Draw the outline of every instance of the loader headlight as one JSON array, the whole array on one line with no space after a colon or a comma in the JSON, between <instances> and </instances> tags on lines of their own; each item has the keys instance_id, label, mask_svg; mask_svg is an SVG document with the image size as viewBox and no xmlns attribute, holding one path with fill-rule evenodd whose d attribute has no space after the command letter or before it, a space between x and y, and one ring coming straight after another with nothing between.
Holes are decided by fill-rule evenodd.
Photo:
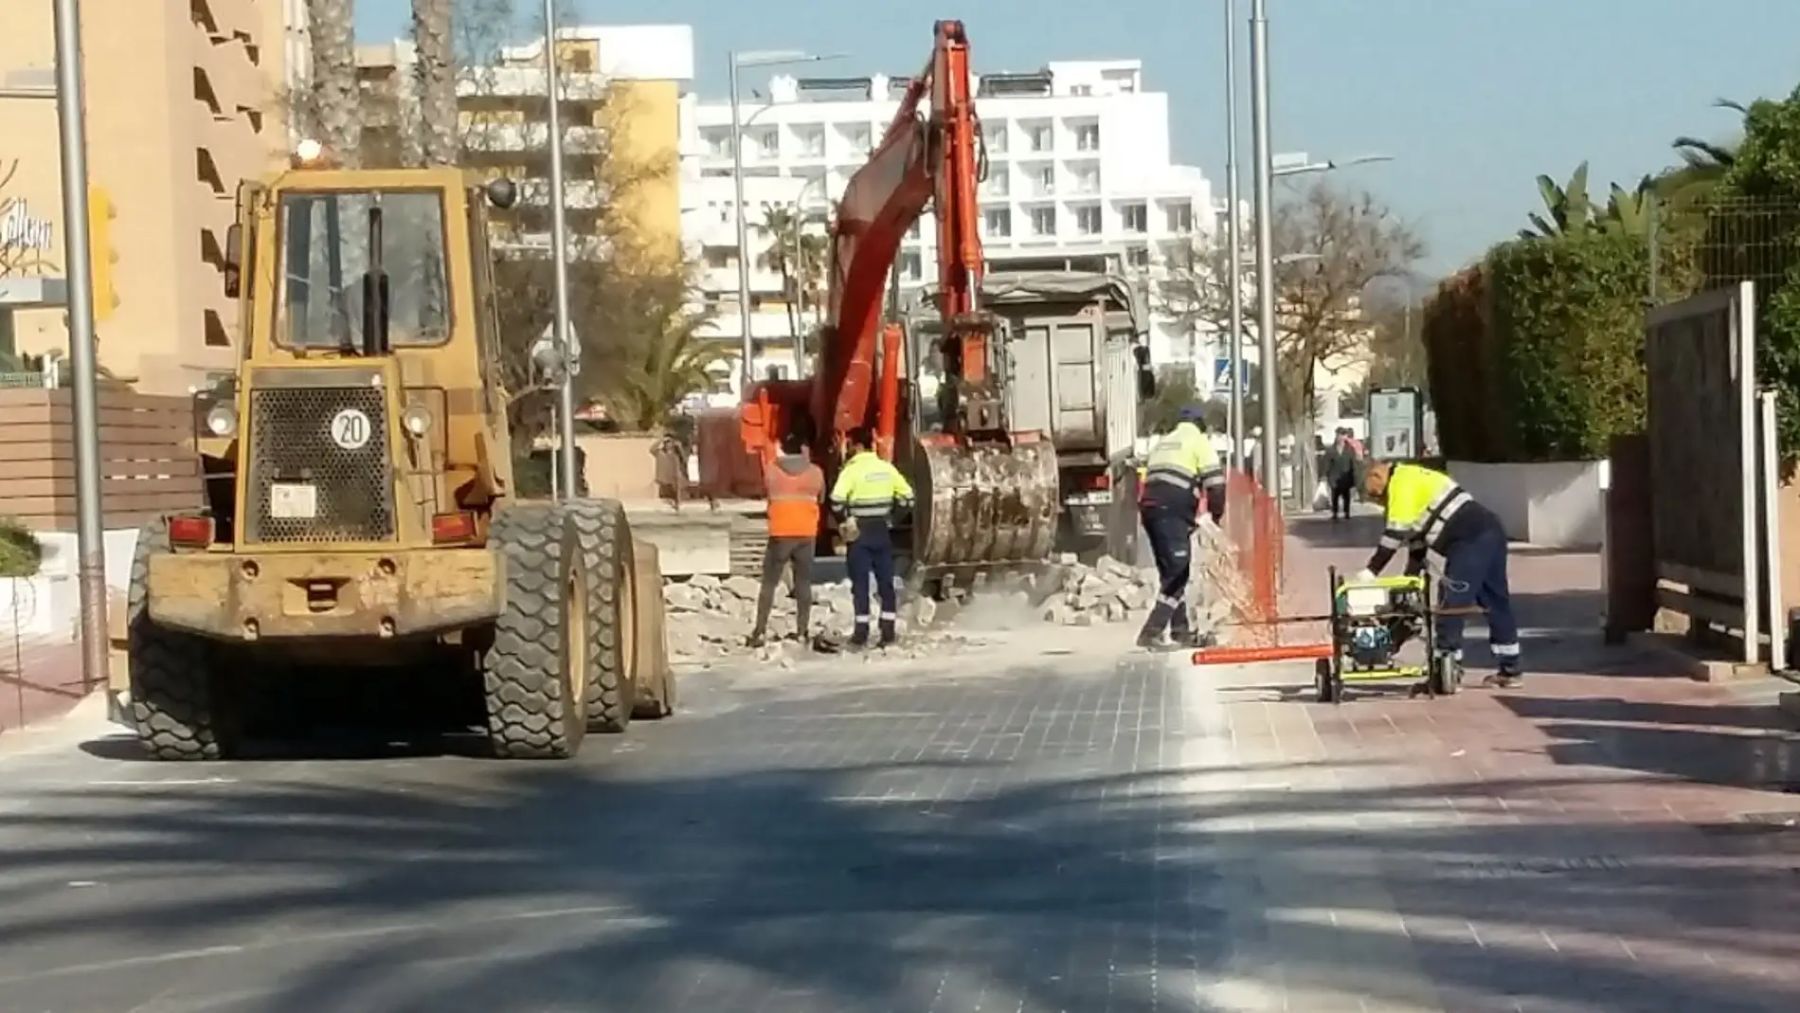
<instances>
[{"instance_id":1,"label":"loader headlight","mask_svg":"<svg viewBox=\"0 0 1800 1013\"><path fill-rule=\"evenodd\" d=\"M431 413L423 406L416 404L405 407L402 414L402 424L406 431L415 438L422 438L430 429L433 421Z\"/></svg>"},{"instance_id":2,"label":"loader headlight","mask_svg":"<svg viewBox=\"0 0 1800 1013\"><path fill-rule=\"evenodd\" d=\"M208 413L206 419L208 431L216 437L230 437L236 435L238 424L237 412L232 405L221 404L213 407Z\"/></svg>"}]
</instances>

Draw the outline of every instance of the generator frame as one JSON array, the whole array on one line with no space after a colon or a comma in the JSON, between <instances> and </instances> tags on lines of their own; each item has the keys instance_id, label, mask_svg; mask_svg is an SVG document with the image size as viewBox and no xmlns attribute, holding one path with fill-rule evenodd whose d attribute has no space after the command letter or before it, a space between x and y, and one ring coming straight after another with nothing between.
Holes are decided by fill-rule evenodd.
<instances>
[{"instance_id":1,"label":"generator frame","mask_svg":"<svg viewBox=\"0 0 1800 1013\"><path fill-rule=\"evenodd\" d=\"M1444 612L1435 605L1433 581L1429 573L1362 580L1341 577L1336 567L1328 568L1330 652L1315 662L1315 690L1319 702L1343 703L1348 683L1380 683L1408 680L1415 682L1414 695L1454 695L1460 689L1461 673L1453 659L1441 657L1436 645L1436 621ZM1394 664L1398 644L1390 652L1386 664L1362 664L1354 658L1352 641L1356 630L1376 625L1397 628L1424 641L1424 663ZM1347 598L1355 591L1379 592L1384 603L1373 611L1351 611ZM1395 604L1398 597L1408 604Z\"/></svg>"}]
</instances>

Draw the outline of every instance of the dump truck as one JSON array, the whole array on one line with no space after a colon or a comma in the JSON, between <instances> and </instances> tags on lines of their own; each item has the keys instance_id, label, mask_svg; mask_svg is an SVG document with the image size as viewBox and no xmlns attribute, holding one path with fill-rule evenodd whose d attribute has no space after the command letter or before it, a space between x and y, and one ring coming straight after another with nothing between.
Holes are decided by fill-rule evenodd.
<instances>
[{"instance_id":1,"label":"dump truck","mask_svg":"<svg viewBox=\"0 0 1800 1013\"><path fill-rule=\"evenodd\" d=\"M1130 285L1116 274L1075 270L995 270L987 276L981 307L996 318L1007 378L1004 405L1014 427L1047 433L1054 448L1058 483L1057 549L1087 555L1108 553L1119 559L1132 559L1137 530L1133 457L1141 400L1155 393L1146 340ZM906 315L911 360L915 365L916 411L929 411L939 381L933 349L941 328L931 307L937 298L935 286L927 286L914 295ZM929 418L914 423L928 428Z\"/></svg>"},{"instance_id":2,"label":"dump truck","mask_svg":"<svg viewBox=\"0 0 1800 1013\"><path fill-rule=\"evenodd\" d=\"M485 184L457 169L339 170L316 148L287 172L242 186L224 252L226 293L238 300L242 355L232 380L196 396L196 447L206 475L206 507L151 523L139 535L127 600L127 674L118 703L150 756L171 760L218 759L238 749L248 674L298 660L333 666L388 666L430 661L445 681L468 678L481 698L487 744L498 757L563 758L576 754L588 730L621 732L633 717L661 717L674 707L654 555L635 543L621 505L607 500L524 501L515 495L497 300L487 226L488 206L511 206L518 189L506 179Z\"/></svg>"}]
</instances>

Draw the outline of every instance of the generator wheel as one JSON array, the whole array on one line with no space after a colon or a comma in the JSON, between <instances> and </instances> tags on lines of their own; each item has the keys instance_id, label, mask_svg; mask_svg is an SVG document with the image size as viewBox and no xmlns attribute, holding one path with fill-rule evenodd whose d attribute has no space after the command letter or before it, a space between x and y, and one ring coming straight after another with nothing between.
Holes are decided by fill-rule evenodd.
<instances>
[{"instance_id":1,"label":"generator wheel","mask_svg":"<svg viewBox=\"0 0 1800 1013\"><path fill-rule=\"evenodd\" d=\"M636 628L634 687L636 692L632 717L641 720L657 720L671 715L677 706L675 677L667 654L666 619L658 552L654 544L634 543L635 592L638 596L635 612Z\"/></svg>"},{"instance_id":2,"label":"generator wheel","mask_svg":"<svg viewBox=\"0 0 1800 1013\"><path fill-rule=\"evenodd\" d=\"M559 505L524 503L496 513L490 531L490 544L503 555L506 603L494 625L492 640L480 657L490 749L502 758L558 759L577 754L586 730L583 677L590 663L586 627L594 588L579 545L578 529Z\"/></svg>"},{"instance_id":3,"label":"generator wheel","mask_svg":"<svg viewBox=\"0 0 1800 1013\"><path fill-rule=\"evenodd\" d=\"M1454 657L1434 654L1429 663L1428 677L1433 695L1445 696L1454 695L1460 690L1462 679L1462 666Z\"/></svg>"},{"instance_id":4,"label":"generator wheel","mask_svg":"<svg viewBox=\"0 0 1800 1013\"><path fill-rule=\"evenodd\" d=\"M1339 691L1334 675L1331 660L1321 658L1315 662L1315 689L1318 702L1325 703L1334 703L1339 702Z\"/></svg>"},{"instance_id":5,"label":"generator wheel","mask_svg":"<svg viewBox=\"0 0 1800 1013\"><path fill-rule=\"evenodd\" d=\"M141 528L134 555L127 601L128 662L130 686L130 713L140 744L151 757L161 760L216 760L228 755L215 679L213 646L202 637L157 625L148 612L148 568L151 555L171 549L165 520Z\"/></svg>"},{"instance_id":6,"label":"generator wheel","mask_svg":"<svg viewBox=\"0 0 1800 1013\"><path fill-rule=\"evenodd\" d=\"M580 548L595 585L587 620L588 668L585 678L587 716L590 730L612 733L624 732L633 716L638 686L637 675L639 580L634 562L634 548L624 507L615 500L579 500L565 505L580 536Z\"/></svg>"}]
</instances>

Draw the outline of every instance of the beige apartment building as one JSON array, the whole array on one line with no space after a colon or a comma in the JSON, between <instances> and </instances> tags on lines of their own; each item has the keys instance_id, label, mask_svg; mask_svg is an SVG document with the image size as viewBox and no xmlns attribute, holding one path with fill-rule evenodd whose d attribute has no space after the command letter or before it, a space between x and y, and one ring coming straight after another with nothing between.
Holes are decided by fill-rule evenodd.
<instances>
[{"instance_id":1,"label":"beige apartment building","mask_svg":"<svg viewBox=\"0 0 1800 1013\"><path fill-rule=\"evenodd\" d=\"M305 53L296 18L302 0L85 0L82 6L88 153L95 247L96 328L101 366L147 393L182 393L233 366L238 335L235 305L223 295L221 270L226 231L232 221L237 183L285 163L290 145L282 98L296 53ZM63 308L64 239L54 87L53 23L50 0L5 0L5 30L0 33L0 351L36 354L67 349Z\"/></svg>"}]
</instances>

